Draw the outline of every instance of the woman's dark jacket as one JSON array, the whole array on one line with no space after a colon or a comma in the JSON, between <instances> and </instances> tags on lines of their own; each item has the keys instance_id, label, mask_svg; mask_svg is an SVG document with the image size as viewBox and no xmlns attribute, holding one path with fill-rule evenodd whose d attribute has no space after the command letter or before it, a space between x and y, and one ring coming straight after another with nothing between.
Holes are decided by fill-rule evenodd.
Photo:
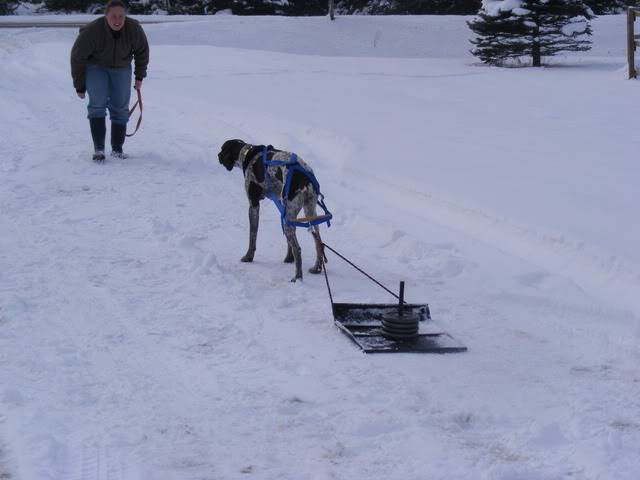
<instances>
[{"instance_id":1,"label":"woman's dark jacket","mask_svg":"<svg viewBox=\"0 0 640 480\"><path fill-rule=\"evenodd\" d=\"M135 59L134 75L137 80L141 80L146 77L146 72L149 59L149 48L146 36L139 22L125 16L125 23L122 29L116 33L109 26L104 16L81 28L71 52L71 70L74 86L77 91L82 93L86 91L85 81L87 64L94 64L109 68L125 68L130 66L131 60Z\"/></svg>"}]
</instances>

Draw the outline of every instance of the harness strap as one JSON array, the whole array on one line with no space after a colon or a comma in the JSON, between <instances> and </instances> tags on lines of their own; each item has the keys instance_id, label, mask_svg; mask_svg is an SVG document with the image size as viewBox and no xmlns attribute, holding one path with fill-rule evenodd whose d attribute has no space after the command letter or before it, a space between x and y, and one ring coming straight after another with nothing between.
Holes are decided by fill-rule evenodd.
<instances>
[{"instance_id":1,"label":"harness strap","mask_svg":"<svg viewBox=\"0 0 640 480\"><path fill-rule=\"evenodd\" d=\"M302 166L299 162L296 154L292 153L289 161L269 160L267 156L268 148L264 147L262 153L262 159L265 171L266 195L269 199L273 201L280 212L282 228L286 225L290 226L307 228L324 223L330 228L332 215L328 210L324 202L324 196L320 191L320 187L319 183L312 172ZM303 174L308 178L317 194L319 199L317 203L324 211L324 215L316 217L312 219L303 219L306 221L287 220L287 203L293 177L295 172L299 172ZM288 167L287 176L281 198L271 191L269 177L267 168L272 166L277 167Z\"/></svg>"}]
</instances>

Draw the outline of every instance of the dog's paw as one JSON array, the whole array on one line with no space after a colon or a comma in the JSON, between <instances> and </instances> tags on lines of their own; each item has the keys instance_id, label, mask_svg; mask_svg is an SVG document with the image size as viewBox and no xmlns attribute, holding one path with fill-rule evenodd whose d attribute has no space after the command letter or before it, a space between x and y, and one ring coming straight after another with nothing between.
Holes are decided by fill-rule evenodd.
<instances>
[{"instance_id":1,"label":"dog's paw","mask_svg":"<svg viewBox=\"0 0 640 480\"><path fill-rule=\"evenodd\" d=\"M241 258L241 262L248 263L252 262L254 257L254 255L252 254L244 254L246 255Z\"/></svg>"},{"instance_id":2,"label":"dog's paw","mask_svg":"<svg viewBox=\"0 0 640 480\"><path fill-rule=\"evenodd\" d=\"M309 269L309 273L314 274L318 274L322 272L322 267L319 265L315 265Z\"/></svg>"},{"instance_id":3,"label":"dog's paw","mask_svg":"<svg viewBox=\"0 0 640 480\"><path fill-rule=\"evenodd\" d=\"M291 279L291 283L296 283L298 279L299 280L302 280L303 278L302 274L298 274L300 275L296 275L295 277Z\"/></svg>"},{"instance_id":4,"label":"dog's paw","mask_svg":"<svg viewBox=\"0 0 640 480\"><path fill-rule=\"evenodd\" d=\"M288 255L284 258L283 262L286 263L292 263L294 262L294 258L293 255Z\"/></svg>"}]
</instances>

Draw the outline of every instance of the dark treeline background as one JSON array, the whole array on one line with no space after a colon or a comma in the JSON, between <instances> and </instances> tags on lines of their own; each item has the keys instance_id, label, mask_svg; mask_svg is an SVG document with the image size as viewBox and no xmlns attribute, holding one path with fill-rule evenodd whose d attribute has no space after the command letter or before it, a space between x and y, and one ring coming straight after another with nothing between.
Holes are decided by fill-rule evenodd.
<instances>
[{"instance_id":1,"label":"dark treeline background","mask_svg":"<svg viewBox=\"0 0 640 480\"><path fill-rule=\"evenodd\" d=\"M227 11L236 15L273 15L300 16L323 15L327 14L327 0L129 0L130 12L136 14L164 13L171 14L214 14L220 11ZM477 13L481 5L481 0L336 0L336 14L376 14L380 15L423 14L457 14L472 15ZM32 3L35 10L42 13L51 12L67 12L102 13L104 3L93 0L23 0L19 2L12 0L0 0L0 15L14 13L19 3L27 4ZM585 0L596 15L621 12L627 5L637 5L640 0Z\"/></svg>"}]
</instances>

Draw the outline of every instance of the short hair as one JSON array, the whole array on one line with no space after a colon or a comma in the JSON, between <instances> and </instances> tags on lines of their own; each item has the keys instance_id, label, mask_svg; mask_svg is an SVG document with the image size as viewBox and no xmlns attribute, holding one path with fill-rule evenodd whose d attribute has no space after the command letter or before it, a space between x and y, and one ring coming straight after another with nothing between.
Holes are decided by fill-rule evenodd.
<instances>
[{"instance_id":1,"label":"short hair","mask_svg":"<svg viewBox=\"0 0 640 480\"><path fill-rule=\"evenodd\" d=\"M120 7L124 9L125 11L128 10L127 4L124 1L120 0L109 0L105 7L104 13L107 14L111 8Z\"/></svg>"}]
</instances>

